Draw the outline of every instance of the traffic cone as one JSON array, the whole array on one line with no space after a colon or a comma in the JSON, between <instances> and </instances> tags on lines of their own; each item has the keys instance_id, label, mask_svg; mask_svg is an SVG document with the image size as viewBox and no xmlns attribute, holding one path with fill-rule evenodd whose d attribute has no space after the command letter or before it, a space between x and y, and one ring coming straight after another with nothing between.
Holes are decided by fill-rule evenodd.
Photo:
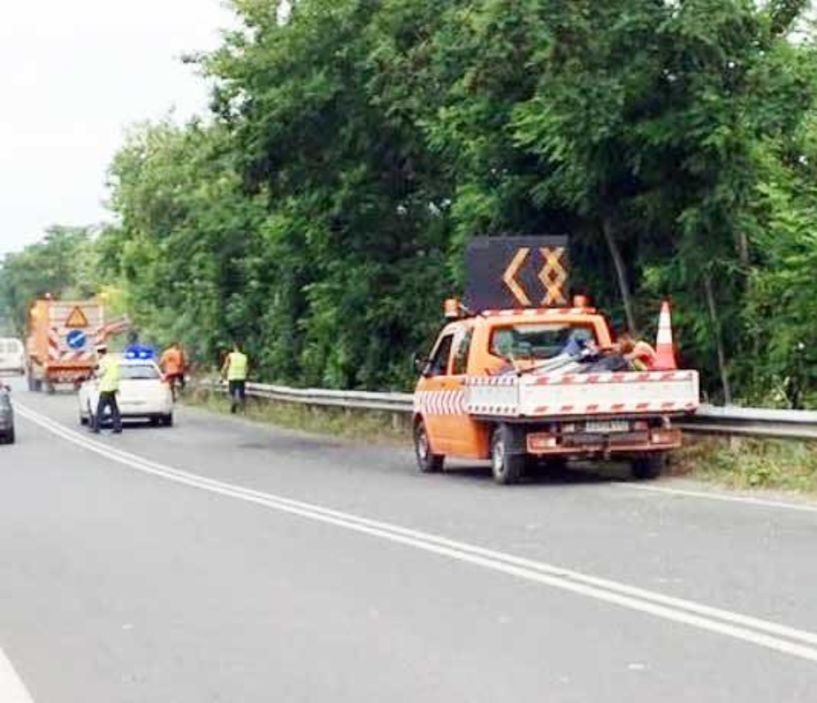
<instances>
[{"instance_id":1,"label":"traffic cone","mask_svg":"<svg viewBox=\"0 0 817 703\"><path fill-rule=\"evenodd\" d=\"M668 301L664 300L662 304L659 320L656 344L655 350L656 354L653 366L654 370L677 370L677 365L672 335L670 305Z\"/></svg>"}]
</instances>

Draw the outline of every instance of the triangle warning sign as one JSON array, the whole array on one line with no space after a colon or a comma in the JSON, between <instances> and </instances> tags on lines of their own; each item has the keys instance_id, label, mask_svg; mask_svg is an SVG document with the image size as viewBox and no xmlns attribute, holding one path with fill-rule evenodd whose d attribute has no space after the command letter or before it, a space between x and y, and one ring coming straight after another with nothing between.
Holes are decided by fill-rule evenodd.
<instances>
[{"instance_id":1,"label":"triangle warning sign","mask_svg":"<svg viewBox=\"0 0 817 703\"><path fill-rule=\"evenodd\" d=\"M78 305L70 313L65 323L65 328L83 328L88 327L89 323L87 317Z\"/></svg>"}]
</instances>

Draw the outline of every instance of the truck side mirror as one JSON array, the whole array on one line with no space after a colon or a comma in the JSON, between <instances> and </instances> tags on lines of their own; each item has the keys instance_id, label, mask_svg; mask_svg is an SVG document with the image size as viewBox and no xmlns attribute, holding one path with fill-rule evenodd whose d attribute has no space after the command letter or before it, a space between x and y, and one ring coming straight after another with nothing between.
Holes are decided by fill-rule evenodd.
<instances>
[{"instance_id":1,"label":"truck side mirror","mask_svg":"<svg viewBox=\"0 0 817 703\"><path fill-rule=\"evenodd\" d=\"M414 367L417 373L424 376L428 363L428 357L424 354L418 351L414 356L413 361Z\"/></svg>"}]
</instances>

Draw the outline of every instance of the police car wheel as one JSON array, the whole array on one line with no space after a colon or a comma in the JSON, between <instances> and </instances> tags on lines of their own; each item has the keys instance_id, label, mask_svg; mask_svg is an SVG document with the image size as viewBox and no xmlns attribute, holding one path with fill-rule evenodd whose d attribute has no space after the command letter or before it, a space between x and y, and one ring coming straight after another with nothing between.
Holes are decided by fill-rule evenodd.
<instances>
[{"instance_id":1,"label":"police car wheel","mask_svg":"<svg viewBox=\"0 0 817 703\"><path fill-rule=\"evenodd\" d=\"M501 425L493 433L491 445L491 466L494 479L498 484L507 485L518 483L525 465L526 458L525 454L508 454L506 444L506 431Z\"/></svg>"},{"instance_id":2,"label":"police car wheel","mask_svg":"<svg viewBox=\"0 0 817 703\"><path fill-rule=\"evenodd\" d=\"M424 473L434 473L442 470L444 462L444 456L432 453L429 437L423 421L419 420L415 425L414 434L415 453L419 469Z\"/></svg>"}]
</instances>

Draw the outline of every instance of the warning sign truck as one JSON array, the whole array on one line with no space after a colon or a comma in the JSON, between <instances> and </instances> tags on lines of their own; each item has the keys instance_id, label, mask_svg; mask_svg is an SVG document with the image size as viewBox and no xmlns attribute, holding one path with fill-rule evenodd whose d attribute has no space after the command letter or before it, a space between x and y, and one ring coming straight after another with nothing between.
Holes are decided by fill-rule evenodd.
<instances>
[{"instance_id":1,"label":"warning sign truck","mask_svg":"<svg viewBox=\"0 0 817 703\"><path fill-rule=\"evenodd\" d=\"M60 301L48 299L34 301L29 311L27 344L29 389L38 391L44 388L50 392L59 384L77 384L90 376L96 364L95 346L105 340L106 332L103 306L95 300L77 301Z\"/></svg>"},{"instance_id":2,"label":"warning sign truck","mask_svg":"<svg viewBox=\"0 0 817 703\"><path fill-rule=\"evenodd\" d=\"M699 402L697 371L676 369L674 363L653 363L651 368L627 359L617 346L606 318L581 295L569 300L566 289L568 268L566 238L547 237L476 240L467 254L467 301L446 300L447 323L439 335L428 358L417 360L421 374L414 396L414 440L418 465L423 472L441 471L445 458L490 459L495 480L504 484L516 482L530 464L571 458L620 458L630 460L634 477L649 478L659 474L669 451L681 445L681 434L671 420L695 411Z\"/></svg>"}]
</instances>

